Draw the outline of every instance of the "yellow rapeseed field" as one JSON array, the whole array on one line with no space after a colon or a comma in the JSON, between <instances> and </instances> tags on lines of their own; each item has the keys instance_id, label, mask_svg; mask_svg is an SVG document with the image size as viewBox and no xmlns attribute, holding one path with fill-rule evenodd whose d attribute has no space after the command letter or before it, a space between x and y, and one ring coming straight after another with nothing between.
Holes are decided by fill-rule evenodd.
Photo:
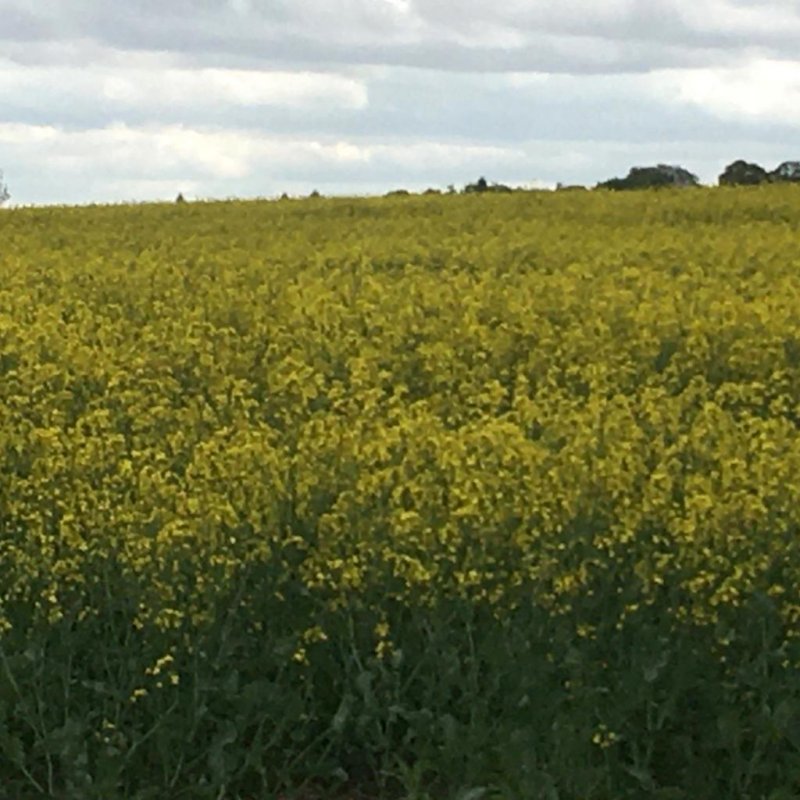
<instances>
[{"instance_id":1,"label":"yellow rapeseed field","mask_svg":"<svg viewBox=\"0 0 800 800\"><path fill-rule=\"evenodd\" d=\"M524 194L515 197L217 204L17 211L0 216L0 446L3 452L0 625L9 629L13 604L29 599L44 619L55 620L78 605L85 616L95 610L81 598L88 566L113 558L147 590L141 624L202 623L207 593L251 560L268 559L275 543L296 538L306 584L344 595L377 580L394 596L425 603L443 591L485 596L502 605L506 586L531 582L537 601L564 610L593 570L605 570L623 553L634 560L643 603L667 580L678 579L692 601L671 610L705 620L767 582L776 560L792 551L800 517L800 192L774 188L734 193L704 191L631 197ZM791 587L770 583L769 592L781 597ZM791 601L783 611L794 622L800 609Z\"/></svg>"},{"instance_id":2,"label":"yellow rapeseed field","mask_svg":"<svg viewBox=\"0 0 800 800\"><path fill-rule=\"evenodd\" d=\"M111 592L124 592L136 631L158 635L181 632L189 652L195 633L214 623L218 598L252 565L282 564L274 582L237 597L244 614L259 590L277 596L294 580L332 612L366 602L375 612L374 653L388 660L398 647L384 607L429 608L446 599L477 602L501 619L525 602L568 617L579 599L607 591L617 628L640 609L657 604L676 625L711 626L758 594L772 598L791 638L800 620L800 189L779 187L614 194L601 192L216 203L10 210L0 214L0 641L21 631L80 624L102 615ZM290 660L300 669L331 632L316 618L304 619ZM172 654L161 654L130 695L141 704L153 682L180 689ZM580 623L576 636L593 639L594 623Z\"/></svg>"}]
</instances>

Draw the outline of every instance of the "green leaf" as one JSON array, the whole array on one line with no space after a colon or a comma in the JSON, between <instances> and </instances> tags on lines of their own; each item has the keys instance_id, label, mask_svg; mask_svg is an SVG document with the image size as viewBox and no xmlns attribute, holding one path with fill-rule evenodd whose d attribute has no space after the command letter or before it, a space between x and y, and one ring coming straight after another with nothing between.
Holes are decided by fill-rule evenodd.
<instances>
[{"instance_id":1,"label":"green leaf","mask_svg":"<svg viewBox=\"0 0 800 800\"><path fill-rule=\"evenodd\" d=\"M354 699L352 695L346 694L343 698L331 722L331 730L338 735L341 734L349 718Z\"/></svg>"},{"instance_id":2,"label":"green leaf","mask_svg":"<svg viewBox=\"0 0 800 800\"><path fill-rule=\"evenodd\" d=\"M225 769L224 748L237 740L237 733L235 725L229 720L223 723L222 729L218 732L209 749L208 761L209 767L217 781L222 781L225 773Z\"/></svg>"},{"instance_id":3,"label":"green leaf","mask_svg":"<svg viewBox=\"0 0 800 800\"><path fill-rule=\"evenodd\" d=\"M489 789L481 786L482 787L474 787L461 790L456 796L456 800L481 800L485 798Z\"/></svg>"},{"instance_id":4,"label":"green leaf","mask_svg":"<svg viewBox=\"0 0 800 800\"><path fill-rule=\"evenodd\" d=\"M13 764L19 765L24 764L24 749L21 740L17 737L10 734L4 730L0 730L0 749L5 757L9 759Z\"/></svg>"}]
</instances>

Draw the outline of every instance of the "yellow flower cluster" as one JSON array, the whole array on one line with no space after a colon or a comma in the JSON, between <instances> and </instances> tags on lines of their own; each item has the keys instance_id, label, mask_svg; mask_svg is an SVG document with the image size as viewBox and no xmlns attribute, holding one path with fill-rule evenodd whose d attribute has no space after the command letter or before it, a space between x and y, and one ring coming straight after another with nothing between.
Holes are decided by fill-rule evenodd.
<instances>
[{"instance_id":1,"label":"yellow flower cluster","mask_svg":"<svg viewBox=\"0 0 800 800\"><path fill-rule=\"evenodd\" d=\"M140 588L138 624L168 629L208 622L214 593L246 565L269 562L280 549L297 549L302 581L337 604L371 588L402 602L431 603L445 595L474 597L502 606L513 588L531 586L531 599L559 612L625 560L639 584L630 611L656 597L666 582L685 593L673 613L702 623L766 587L791 622L799 621L800 439L800 193L790 186L737 192L648 193L623 197L600 193L309 201L8 211L0 219L0 634L14 626L13 608L27 602L44 622L97 613L97 573L110 563ZM321 640L322 632L310 629L303 645ZM380 655L392 645L379 631Z\"/></svg>"}]
</instances>

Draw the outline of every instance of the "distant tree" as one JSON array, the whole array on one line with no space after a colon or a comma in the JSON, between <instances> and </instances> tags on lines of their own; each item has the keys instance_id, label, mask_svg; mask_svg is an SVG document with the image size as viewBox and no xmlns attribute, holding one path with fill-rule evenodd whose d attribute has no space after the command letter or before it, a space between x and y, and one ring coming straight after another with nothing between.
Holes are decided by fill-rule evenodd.
<instances>
[{"instance_id":1,"label":"distant tree","mask_svg":"<svg viewBox=\"0 0 800 800\"><path fill-rule=\"evenodd\" d=\"M755 185L769 181L769 175L766 170L756 163L751 163L740 159L729 164L719 176L718 181L720 186L746 185Z\"/></svg>"},{"instance_id":2,"label":"distant tree","mask_svg":"<svg viewBox=\"0 0 800 800\"><path fill-rule=\"evenodd\" d=\"M428 188L422 193L425 195L440 195L442 191L436 188Z\"/></svg>"},{"instance_id":3,"label":"distant tree","mask_svg":"<svg viewBox=\"0 0 800 800\"><path fill-rule=\"evenodd\" d=\"M480 177L476 183L468 184L464 187L464 193L480 193L491 192L506 193L514 191L511 188L505 185L496 183L489 184L484 177Z\"/></svg>"},{"instance_id":4,"label":"distant tree","mask_svg":"<svg viewBox=\"0 0 800 800\"><path fill-rule=\"evenodd\" d=\"M597 188L615 190L633 190L637 189L699 186L699 181L697 176L682 167L662 164L650 167L633 167L625 178L614 178L597 184Z\"/></svg>"},{"instance_id":5,"label":"distant tree","mask_svg":"<svg viewBox=\"0 0 800 800\"><path fill-rule=\"evenodd\" d=\"M464 189L464 193L482 193L488 191L488 184L485 177L480 177L475 183L467 184Z\"/></svg>"},{"instance_id":6,"label":"distant tree","mask_svg":"<svg viewBox=\"0 0 800 800\"><path fill-rule=\"evenodd\" d=\"M3 177L3 173L4 172L0 171L0 205L4 204L11 196L7 186L4 182Z\"/></svg>"},{"instance_id":7,"label":"distant tree","mask_svg":"<svg viewBox=\"0 0 800 800\"><path fill-rule=\"evenodd\" d=\"M786 161L781 164L774 170L769 173L769 179L774 182L800 182L800 162L796 161Z\"/></svg>"},{"instance_id":8,"label":"distant tree","mask_svg":"<svg viewBox=\"0 0 800 800\"><path fill-rule=\"evenodd\" d=\"M176 198L175 202L179 204L183 203L187 202L186 201L182 193L179 193Z\"/></svg>"},{"instance_id":9,"label":"distant tree","mask_svg":"<svg viewBox=\"0 0 800 800\"><path fill-rule=\"evenodd\" d=\"M314 189L309 196L311 198L320 198L321 196L318 190Z\"/></svg>"},{"instance_id":10,"label":"distant tree","mask_svg":"<svg viewBox=\"0 0 800 800\"><path fill-rule=\"evenodd\" d=\"M398 189L394 190L391 190L385 194L386 197L392 197L409 196L410 192L405 189Z\"/></svg>"}]
</instances>

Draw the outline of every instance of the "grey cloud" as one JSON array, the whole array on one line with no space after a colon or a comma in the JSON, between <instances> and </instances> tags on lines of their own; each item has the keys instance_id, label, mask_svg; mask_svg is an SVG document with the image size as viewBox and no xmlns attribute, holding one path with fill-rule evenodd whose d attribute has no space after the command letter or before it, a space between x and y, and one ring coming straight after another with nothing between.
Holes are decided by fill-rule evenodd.
<instances>
[{"instance_id":1,"label":"grey cloud","mask_svg":"<svg viewBox=\"0 0 800 800\"><path fill-rule=\"evenodd\" d=\"M215 35L199 34L181 51L166 51L160 48L174 47L177 40L163 34L147 38L148 53L157 53L172 63L197 67L206 66L257 69L311 68L340 71L344 68L366 66L410 67L448 72L542 72L566 74L610 74L639 73L676 66L695 67L736 62L738 55L712 49L669 44L654 47L646 43L631 42L623 45L610 39L584 38L546 35L532 36L524 48L470 47L456 43L416 42L397 47L387 47L379 43L341 44L331 41L319 42L307 36L294 35L257 37L250 33L237 41L235 47ZM88 65L105 62L109 58L122 61L121 51L93 41L80 40L80 44L47 42L37 43L11 42L4 46L5 55L21 65L54 64ZM133 48L134 44L125 38L114 45L119 48ZM137 49L125 51L134 58Z\"/></svg>"},{"instance_id":2,"label":"grey cloud","mask_svg":"<svg viewBox=\"0 0 800 800\"><path fill-rule=\"evenodd\" d=\"M102 93L109 73L87 71L71 70L22 70L28 79L17 84L0 82L5 101L0 106L0 122L22 122L33 125L57 125L74 130L91 129L121 122L134 126L182 124L191 128L241 129L271 134L353 141L380 141L386 138L511 144L531 140L572 140L583 134L595 141L623 141L633 142L761 137L783 139L797 134L796 124L748 119L722 120L709 111L672 100L664 91L656 94L647 78L638 75L602 76L537 75L532 78L398 68L364 68L348 72L355 86L362 85L369 101L362 107L334 99L320 103L312 93L310 102L300 105L209 102L195 96L180 104L149 89L159 80L166 81L155 68L152 76L137 79L137 73L123 74L128 83L141 81L144 87L133 103Z\"/></svg>"},{"instance_id":3,"label":"grey cloud","mask_svg":"<svg viewBox=\"0 0 800 800\"><path fill-rule=\"evenodd\" d=\"M795 3L737 3L735 8L768 20L771 7L781 14L779 26L750 28L730 15L714 26L711 12L730 10L733 6L720 0L696 0L690 7L685 0L610 0L606 3L553 1L492 3L485 0L415 0L405 14L390 0L299 0L226 3L195 0L172 0L168 3L146 0L42 3L0 0L0 39L41 41L49 30L52 40L86 39L114 48L171 52L203 63L302 64L378 64L416 66L434 69L496 72L534 70L580 73L642 71L672 65L712 64L757 46L767 55L794 57L800 26L800 14Z\"/></svg>"}]
</instances>

